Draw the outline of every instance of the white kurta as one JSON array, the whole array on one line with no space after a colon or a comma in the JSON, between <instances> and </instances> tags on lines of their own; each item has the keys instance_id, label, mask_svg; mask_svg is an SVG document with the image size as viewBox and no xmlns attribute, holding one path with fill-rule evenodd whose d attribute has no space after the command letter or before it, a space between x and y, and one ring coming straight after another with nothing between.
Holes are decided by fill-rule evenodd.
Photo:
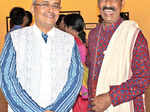
<instances>
[{"instance_id":1,"label":"white kurta","mask_svg":"<svg viewBox=\"0 0 150 112\"><path fill-rule=\"evenodd\" d=\"M29 27L11 32L11 35L14 47L16 51L17 75L18 78L22 86L31 97L36 102L42 107L45 107L53 103L56 99L59 93L62 89L67 81L68 71L72 54L72 49L74 44L74 40L72 36L56 28L52 28L47 34L48 34L48 40L46 44L45 42L41 35L42 32L40 31L36 25L34 25ZM11 110L9 107L9 112L11 112Z\"/></svg>"}]
</instances>

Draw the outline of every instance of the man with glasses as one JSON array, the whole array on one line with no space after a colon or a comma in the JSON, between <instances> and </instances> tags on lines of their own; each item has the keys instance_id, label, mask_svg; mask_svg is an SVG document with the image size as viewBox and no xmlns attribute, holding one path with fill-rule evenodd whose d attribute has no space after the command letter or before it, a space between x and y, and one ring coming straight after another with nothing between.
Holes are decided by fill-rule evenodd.
<instances>
[{"instance_id":1,"label":"man with glasses","mask_svg":"<svg viewBox=\"0 0 150 112\"><path fill-rule=\"evenodd\" d=\"M12 110L15 112L68 112L70 111L73 105L80 90L82 82L82 76L83 68L80 59L77 46L73 38L70 34L64 32L54 27L59 15L61 0L34 0L33 3L32 8L35 19L35 24L32 26L17 30L10 33L7 38L0 58L0 86L8 102L9 106L8 112L12 112Z\"/></svg>"},{"instance_id":2,"label":"man with glasses","mask_svg":"<svg viewBox=\"0 0 150 112\"><path fill-rule=\"evenodd\" d=\"M98 4L103 21L100 25L99 25L89 33L88 42L88 60L89 74L88 87L89 103L88 108L89 106L89 112L145 112L144 98L143 94L150 83L150 60L147 42L140 29L136 22L128 20L124 20L120 16L120 12L124 4L125 0L98 0Z\"/></svg>"}]
</instances>

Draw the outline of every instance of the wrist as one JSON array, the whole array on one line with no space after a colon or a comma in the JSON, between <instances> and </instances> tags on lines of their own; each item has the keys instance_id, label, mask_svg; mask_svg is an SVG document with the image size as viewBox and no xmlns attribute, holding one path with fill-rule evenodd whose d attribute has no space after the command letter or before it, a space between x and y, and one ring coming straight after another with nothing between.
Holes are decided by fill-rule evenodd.
<instances>
[{"instance_id":1,"label":"wrist","mask_svg":"<svg viewBox=\"0 0 150 112\"><path fill-rule=\"evenodd\" d=\"M109 93L106 93L107 97L107 101L110 106L112 103L111 97Z\"/></svg>"}]
</instances>

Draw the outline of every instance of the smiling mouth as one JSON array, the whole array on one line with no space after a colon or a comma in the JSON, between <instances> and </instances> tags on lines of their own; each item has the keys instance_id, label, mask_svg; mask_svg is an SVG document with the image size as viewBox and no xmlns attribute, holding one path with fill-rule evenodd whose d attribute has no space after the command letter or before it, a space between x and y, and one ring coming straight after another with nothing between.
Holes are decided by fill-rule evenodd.
<instances>
[{"instance_id":1,"label":"smiling mouth","mask_svg":"<svg viewBox=\"0 0 150 112\"><path fill-rule=\"evenodd\" d=\"M53 19L55 17L53 16L46 16L50 19Z\"/></svg>"},{"instance_id":2,"label":"smiling mouth","mask_svg":"<svg viewBox=\"0 0 150 112\"><path fill-rule=\"evenodd\" d=\"M42 15L46 17L46 18L53 19L55 18L55 15L50 13Z\"/></svg>"},{"instance_id":3,"label":"smiling mouth","mask_svg":"<svg viewBox=\"0 0 150 112\"><path fill-rule=\"evenodd\" d=\"M114 11L109 9L106 9L105 8L104 13L108 15L112 15Z\"/></svg>"}]
</instances>

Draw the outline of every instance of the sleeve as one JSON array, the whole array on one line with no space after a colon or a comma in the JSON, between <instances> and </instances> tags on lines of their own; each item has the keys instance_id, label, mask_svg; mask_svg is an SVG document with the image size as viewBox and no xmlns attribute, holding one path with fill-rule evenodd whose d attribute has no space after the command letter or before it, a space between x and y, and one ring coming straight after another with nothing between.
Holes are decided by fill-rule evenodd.
<instances>
[{"instance_id":1,"label":"sleeve","mask_svg":"<svg viewBox=\"0 0 150 112\"><path fill-rule=\"evenodd\" d=\"M2 81L2 74L0 69L0 87L1 89Z\"/></svg>"},{"instance_id":2,"label":"sleeve","mask_svg":"<svg viewBox=\"0 0 150 112\"><path fill-rule=\"evenodd\" d=\"M75 43L74 49L73 47L71 62L68 74L68 79L66 83L66 84L63 89L59 94L55 102L50 106L48 106L46 110L51 110L55 112L69 112L72 108L75 101L78 95L82 84L83 70L82 64L80 58L80 57L77 46Z\"/></svg>"},{"instance_id":3,"label":"sleeve","mask_svg":"<svg viewBox=\"0 0 150 112\"><path fill-rule=\"evenodd\" d=\"M3 93L9 104L13 110L15 112L42 112L45 110L42 108L32 100L32 99L21 86L21 85L18 80L16 75L16 53L11 39L11 35L9 33L6 38L5 44L2 52L0 58L0 70L1 84L1 88Z\"/></svg>"},{"instance_id":4,"label":"sleeve","mask_svg":"<svg viewBox=\"0 0 150 112\"><path fill-rule=\"evenodd\" d=\"M78 46L81 59L81 60L84 65L86 60L86 56L87 52L86 54L87 50L84 44L83 44L79 46Z\"/></svg>"},{"instance_id":5,"label":"sleeve","mask_svg":"<svg viewBox=\"0 0 150 112\"><path fill-rule=\"evenodd\" d=\"M132 63L131 67L133 75L132 76L130 79L120 85L115 86L111 86L110 89L110 93L109 91L112 100L112 104L115 106L121 103L126 102L132 100L133 100L137 97L138 97L143 94L150 83L150 59L149 55L147 42L143 35L141 31L140 31L136 40L136 42L133 50Z\"/></svg>"},{"instance_id":6,"label":"sleeve","mask_svg":"<svg viewBox=\"0 0 150 112\"><path fill-rule=\"evenodd\" d=\"M92 45L91 47L92 37L94 37L94 32L93 34L94 30L91 30L89 33L88 38L88 42L87 55L86 64L88 67L89 68L90 68L91 58L90 60L91 54L90 52L91 50Z\"/></svg>"}]
</instances>

